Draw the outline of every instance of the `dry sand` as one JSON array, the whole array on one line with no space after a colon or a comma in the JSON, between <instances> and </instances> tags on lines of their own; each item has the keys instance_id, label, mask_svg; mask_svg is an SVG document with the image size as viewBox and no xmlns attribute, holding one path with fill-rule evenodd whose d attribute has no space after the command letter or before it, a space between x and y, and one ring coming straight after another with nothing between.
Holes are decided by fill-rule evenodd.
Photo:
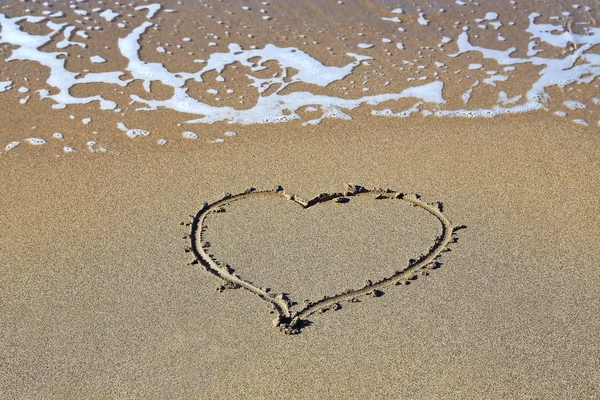
<instances>
[{"instance_id":1,"label":"dry sand","mask_svg":"<svg viewBox=\"0 0 600 400\"><path fill-rule=\"evenodd\" d=\"M349 122L329 121L311 128L292 124L250 128L235 141L196 150L63 158L37 156L2 159L2 306L2 398L595 398L599 397L600 324L598 198L598 136L583 128L546 122L543 113L527 118L498 118L497 122L445 120L438 123L361 118ZM343 303L343 309L309 317L313 323L297 335L285 335L272 326L268 304L246 290L215 291L224 282L188 263L194 258L184 251L189 228L181 225L207 201L218 200L224 191L238 192L249 186L265 189L279 184L307 198L324 191L341 191L344 181L420 193L426 201L442 201L452 223L466 225L452 251L443 255L443 267L407 286L391 286L382 297L362 297L359 303ZM273 256L277 263L262 266L278 283L293 280L303 253L310 267L307 281L335 283L335 275L370 278L372 265L344 263L346 271L329 271L329 263L314 264L316 259L333 260L353 254L362 262L362 250L352 243L368 243L375 232L388 241L389 235L374 228L367 216L376 212L365 202L365 218L349 208L352 223L339 228L343 241L329 235L323 246L307 245L310 218L293 220L300 236L288 235ZM234 234L220 236L222 256L239 257L229 240L258 244L257 257L265 257L264 248L275 246L264 225L230 230ZM274 230L283 210L252 206L250 222L274 220ZM411 247L428 249L427 236L417 232ZM414 216L399 213L398 222L415 223ZM310 292L314 287L296 280L297 290ZM419 231L418 225L399 232Z\"/></svg>"}]
</instances>

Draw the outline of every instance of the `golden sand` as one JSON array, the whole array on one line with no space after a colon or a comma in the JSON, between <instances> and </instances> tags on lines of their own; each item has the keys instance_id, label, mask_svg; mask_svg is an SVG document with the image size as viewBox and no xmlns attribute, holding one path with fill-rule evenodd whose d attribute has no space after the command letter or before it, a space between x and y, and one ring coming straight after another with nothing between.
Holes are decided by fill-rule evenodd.
<instances>
[{"instance_id":1,"label":"golden sand","mask_svg":"<svg viewBox=\"0 0 600 400\"><path fill-rule=\"evenodd\" d=\"M184 152L153 152L105 157L4 159L2 171L3 249L1 254L3 299L3 390L7 398L147 397L220 398L371 398L413 398L592 397L598 395L599 320L598 283L598 188L592 184L598 175L596 137L585 130L523 118L517 126L510 119L491 125L486 122L411 123L400 128L392 120L332 122L309 128L294 125L251 128L235 142ZM179 225L200 209L203 203L218 200L224 191L243 191L245 187L269 188L279 184L308 198L341 189L345 181L410 191L445 204L445 213L453 223L467 226L452 252L444 253L442 267L406 286L390 286L381 297L360 297L360 303L344 303L339 311L311 315L301 335L283 335L270 324L269 305L246 290L215 291L224 282L188 264L194 258L187 252L189 227ZM302 241L289 241L277 251L283 254L311 252ZM322 257L358 250L327 242ZM356 225L342 232L360 242L372 234ZM344 265L352 274L365 269L364 263ZM295 265L264 265L293 272ZM329 265L311 266L327 276ZM252 209L253 213L269 216L269 209Z\"/></svg>"}]
</instances>

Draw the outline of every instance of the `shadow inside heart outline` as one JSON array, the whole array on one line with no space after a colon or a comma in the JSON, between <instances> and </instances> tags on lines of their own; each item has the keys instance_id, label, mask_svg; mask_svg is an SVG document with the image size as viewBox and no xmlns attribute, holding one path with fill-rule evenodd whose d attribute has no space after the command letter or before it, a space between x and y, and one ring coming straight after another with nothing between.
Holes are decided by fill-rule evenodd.
<instances>
[{"instance_id":1,"label":"shadow inside heart outline","mask_svg":"<svg viewBox=\"0 0 600 400\"><path fill-rule=\"evenodd\" d=\"M193 218L191 225L191 247L187 250L193 252L196 259L191 264L200 264L210 273L224 280L229 288L244 288L272 305L279 314L272 323L288 334L299 333L301 328L309 322L305 318L316 312L332 308L338 309L341 301L353 300L359 296L379 292L384 287L405 282L416 277L416 271L429 269L434 265L436 260L451 242L453 233L462 227L454 227L444 214L440 203L426 203L417 195L403 193L389 189L369 189L356 185L347 185L345 192L323 193L307 201L279 187L269 190L258 191L252 188L238 194L225 194L223 198L212 203L205 203ZM345 198L354 196L371 195L378 199L396 199L404 201L421 208L437 218L442 227L442 233L437 237L427 253L416 259L411 259L407 268L396 271L393 275L375 282L368 281L366 285L358 289L353 289L330 296L326 296L317 301L307 303L302 309L295 311L290 308L294 305L285 294L272 292L262 288L240 277L230 265L222 262L209 252L210 243L205 240L204 234L208 228L205 223L208 214L222 212L224 206L238 200L259 195L282 197L294 202L306 209L330 201L343 202Z\"/></svg>"}]
</instances>

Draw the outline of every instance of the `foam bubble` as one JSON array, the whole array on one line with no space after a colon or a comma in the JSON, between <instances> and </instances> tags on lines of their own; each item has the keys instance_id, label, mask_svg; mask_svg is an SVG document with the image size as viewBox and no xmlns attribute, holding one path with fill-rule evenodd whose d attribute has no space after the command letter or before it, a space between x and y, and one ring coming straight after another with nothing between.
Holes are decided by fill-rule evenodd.
<instances>
[{"instance_id":1,"label":"foam bubble","mask_svg":"<svg viewBox=\"0 0 600 400\"><path fill-rule=\"evenodd\" d=\"M131 138L135 138L141 136L149 136L151 133L148 131L141 129L128 129L126 133L127 136Z\"/></svg>"},{"instance_id":2,"label":"foam bubble","mask_svg":"<svg viewBox=\"0 0 600 400\"><path fill-rule=\"evenodd\" d=\"M423 104L420 102L414 105L410 108L406 110L395 113L391 109L375 110L371 110L371 115L379 116L398 117L402 117L404 118L412 116L412 114L419 112L419 106Z\"/></svg>"},{"instance_id":3,"label":"foam bubble","mask_svg":"<svg viewBox=\"0 0 600 400\"><path fill-rule=\"evenodd\" d=\"M12 87L13 82L11 81L0 81L0 93L5 92L11 89Z\"/></svg>"},{"instance_id":4,"label":"foam bubble","mask_svg":"<svg viewBox=\"0 0 600 400\"><path fill-rule=\"evenodd\" d=\"M93 63L105 63L106 61L107 60L102 57L97 55L90 57L90 61Z\"/></svg>"},{"instance_id":5,"label":"foam bubble","mask_svg":"<svg viewBox=\"0 0 600 400\"><path fill-rule=\"evenodd\" d=\"M154 16L162 7L160 4L147 4L149 5L144 5L136 7L135 8L136 11L143 10L148 10L148 12L146 18L149 19L153 18Z\"/></svg>"},{"instance_id":6,"label":"foam bubble","mask_svg":"<svg viewBox=\"0 0 600 400\"><path fill-rule=\"evenodd\" d=\"M532 111L546 109L546 107L540 103L536 102L529 102L524 104L515 106L509 108L501 107L497 105L489 109L485 109L467 110L463 109L459 110L441 110L434 112L435 116L442 117L455 117L478 118L491 118L499 115L508 114L516 114L530 112Z\"/></svg>"},{"instance_id":7,"label":"foam bubble","mask_svg":"<svg viewBox=\"0 0 600 400\"><path fill-rule=\"evenodd\" d=\"M582 119L573 119L572 122L585 126L589 126L588 122Z\"/></svg>"},{"instance_id":8,"label":"foam bubble","mask_svg":"<svg viewBox=\"0 0 600 400\"><path fill-rule=\"evenodd\" d=\"M587 108L588 107L584 104L578 101L572 100L565 100L563 103L563 105L572 110L583 109Z\"/></svg>"},{"instance_id":9,"label":"foam bubble","mask_svg":"<svg viewBox=\"0 0 600 400\"><path fill-rule=\"evenodd\" d=\"M19 141L13 141L9 143L8 143L5 148L5 151L9 151L13 149L18 146L21 142Z\"/></svg>"},{"instance_id":10,"label":"foam bubble","mask_svg":"<svg viewBox=\"0 0 600 400\"><path fill-rule=\"evenodd\" d=\"M28 138L24 140L32 145L43 145L48 143L43 139L39 138Z\"/></svg>"},{"instance_id":11,"label":"foam bubble","mask_svg":"<svg viewBox=\"0 0 600 400\"><path fill-rule=\"evenodd\" d=\"M124 123L120 122L118 123L117 124L117 128L125 132L126 136L133 139L134 138L141 136L148 136L152 133L151 132L141 129L131 129L127 127Z\"/></svg>"},{"instance_id":12,"label":"foam bubble","mask_svg":"<svg viewBox=\"0 0 600 400\"><path fill-rule=\"evenodd\" d=\"M120 15L120 14L109 9L108 9L98 14L102 17L107 21L110 22L112 21Z\"/></svg>"},{"instance_id":13,"label":"foam bubble","mask_svg":"<svg viewBox=\"0 0 600 400\"><path fill-rule=\"evenodd\" d=\"M183 137L189 139L197 139L198 137L199 136L195 133L190 131L184 131L182 134Z\"/></svg>"}]
</instances>

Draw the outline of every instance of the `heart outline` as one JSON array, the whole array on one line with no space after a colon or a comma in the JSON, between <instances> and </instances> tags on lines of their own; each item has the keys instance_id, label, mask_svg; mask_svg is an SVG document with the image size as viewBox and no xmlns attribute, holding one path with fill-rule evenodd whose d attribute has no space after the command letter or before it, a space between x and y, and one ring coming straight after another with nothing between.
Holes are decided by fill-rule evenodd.
<instances>
[{"instance_id":1,"label":"heart outline","mask_svg":"<svg viewBox=\"0 0 600 400\"><path fill-rule=\"evenodd\" d=\"M241 287L270 303L279 314L272 323L287 335L299 333L303 325L307 324L307 317L321 310L325 310L343 301L355 299L360 296L379 291L387 286L396 285L414 278L417 271L426 269L436 261L451 242L454 232L463 227L455 227L443 213L441 203L427 203L421 200L419 195L402 193L394 190L377 188L369 189L356 185L346 185L345 192L322 193L307 201L285 190L281 186L268 190L258 190L251 188L234 195L227 193L220 199L212 203L205 203L192 219L190 232L191 247L186 250L194 253L195 259L192 264L201 264L205 270L223 280L232 287ZM306 304L302 309L295 311L291 309L292 304L285 294L270 292L238 276L232 268L218 259L208 251L209 243L203 240L203 235L207 228L204 223L208 215L219 211L222 207L235 201L258 195L267 195L281 197L294 202L306 209L330 201L339 201L344 198L365 195L374 195L376 199L400 199L425 210L438 219L442 226L442 234L438 235L427 253L423 254L417 259L411 259L408 266L387 277L375 282L368 281L366 285L357 289L352 289Z\"/></svg>"}]
</instances>

